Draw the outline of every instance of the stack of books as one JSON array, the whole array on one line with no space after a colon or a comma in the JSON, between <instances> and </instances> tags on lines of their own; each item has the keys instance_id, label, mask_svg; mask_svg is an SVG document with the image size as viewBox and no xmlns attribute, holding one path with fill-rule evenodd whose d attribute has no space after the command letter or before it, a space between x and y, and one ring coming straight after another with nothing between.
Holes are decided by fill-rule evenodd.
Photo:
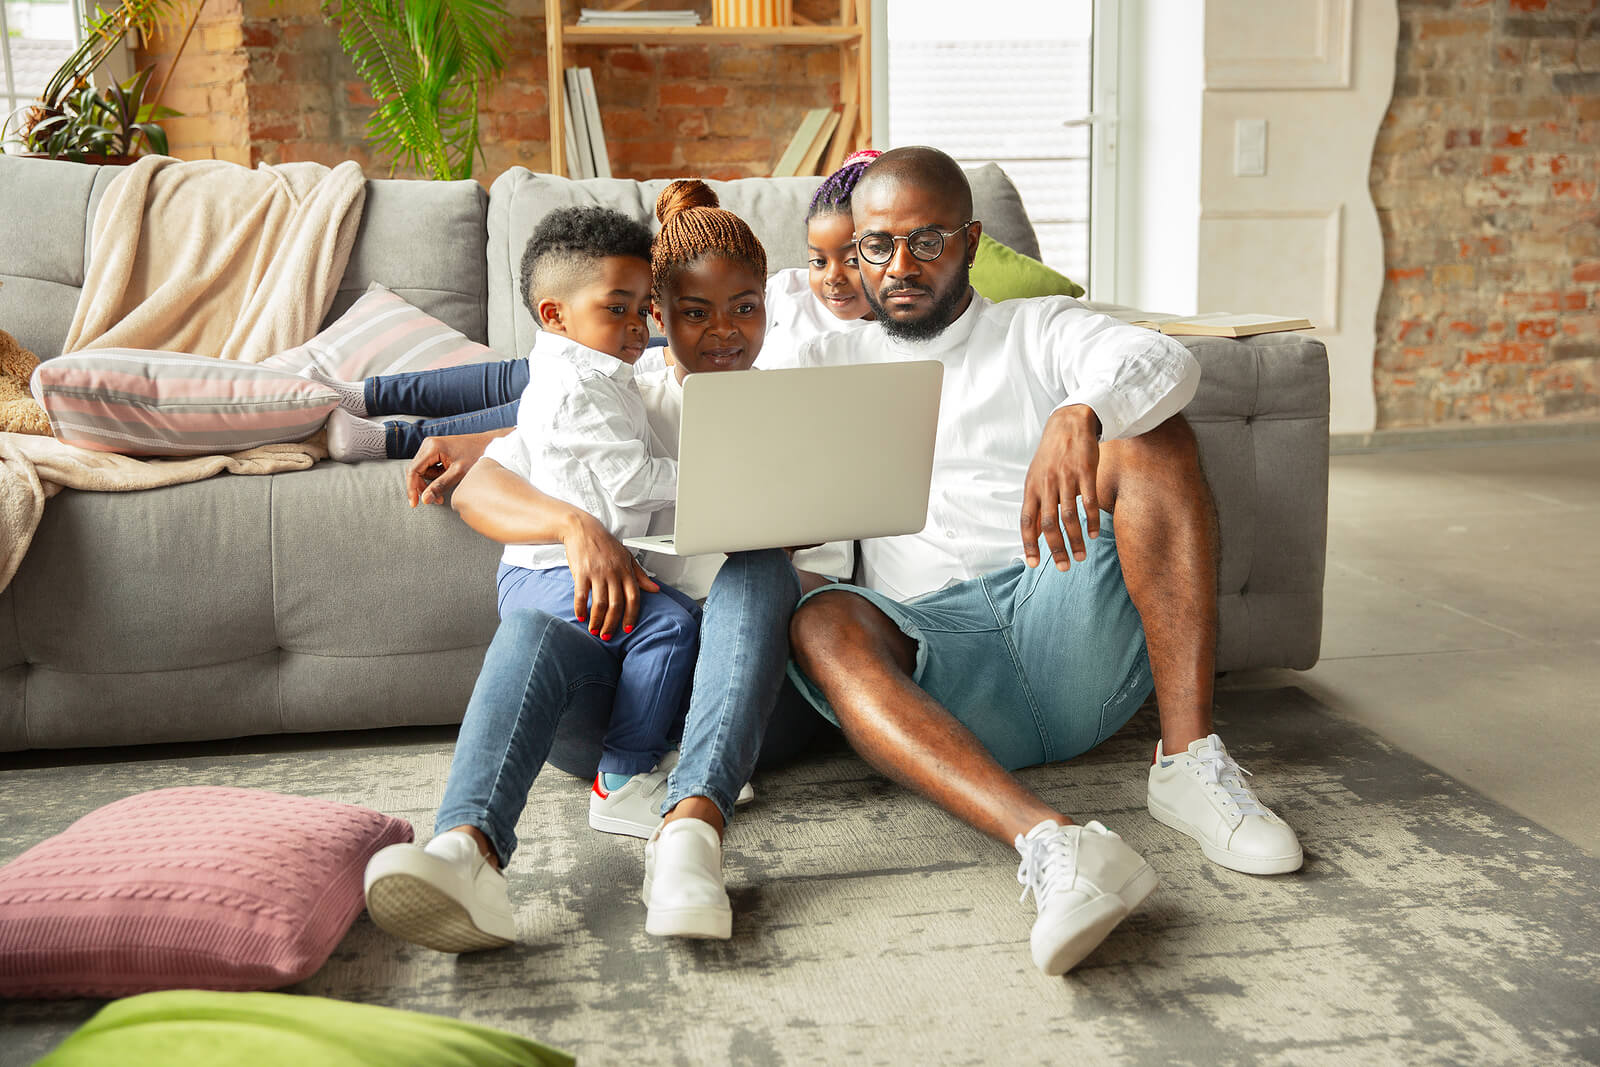
<instances>
[{"instance_id":1,"label":"stack of books","mask_svg":"<svg viewBox=\"0 0 1600 1067\"><path fill-rule=\"evenodd\" d=\"M568 177L573 179L608 178L612 176L591 68L569 67L565 69L564 116L564 132Z\"/></svg>"},{"instance_id":2,"label":"stack of books","mask_svg":"<svg viewBox=\"0 0 1600 1067\"><path fill-rule=\"evenodd\" d=\"M1208 336L1240 338L1266 333L1313 329L1313 325L1305 318L1267 314L1210 313L1185 317L1172 317L1153 320L1145 318L1128 320L1129 324L1160 331L1165 334L1179 336Z\"/></svg>"},{"instance_id":3,"label":"stack of books","mask_svg":"<svg viewBox=\"0 0 1600 1067\"><path fill-rule=\"evenodd\" d=\"M577 25L582 26L695 26L700 24L700 16L694 10L611 10L582 8Z\"/></svg>"}]
</instances>

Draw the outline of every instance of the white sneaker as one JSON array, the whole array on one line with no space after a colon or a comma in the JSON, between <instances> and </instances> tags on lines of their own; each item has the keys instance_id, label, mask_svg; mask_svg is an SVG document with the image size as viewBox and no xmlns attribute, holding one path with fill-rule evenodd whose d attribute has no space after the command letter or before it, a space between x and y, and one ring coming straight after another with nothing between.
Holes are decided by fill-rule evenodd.
<instances>
[{"instance_id":1,"label":"white sneaker","mask_svg":"<svg viewBox=\"0 0 1600 1067\"><path fill-rule=\"evenodd\" d=\"M471 835L454 829L434 837L425 848L409 843L388 846L375 854L366 867L364 885L367 908L374 922L381 928L405 940L443 952L458 953L506 946L514 942L516 932L504 875L483 856Z\"/></svg>"},{"instance_id":2,"label":"white sneaker","mask_svg":"<svg viewBox=\"0 0 1600 1067\"><path fill-rule=\"evenodd\" d=\"M354 463L387 457L386 430L382 423L355 416L341 408L334 408L326 421L327 443L330 457L337 462Z\"/></svg>"},{"instance_id":3,"label":"white sneaker","mask_svg":"<svg viewBox=\"0 0 1600 1067\"><path fill-rule=\"evenodd\" d=\"M1218 735L1214 734L1189 744L1188 751L1167 757L1159 742L1148 779L1147 800L1149 813L1159 821L1195 839L1207 857L1225 867L1248 874L1274 874L1295 871L1303 864L1303 851L1294 830L1260 801L1245 780L1246 773L1227 753Z\"/></svg>"},{"instance_id":4,"label":"white sneaker","mask_svg":"<svg viewBox=\"0 0 1600 1067\"><path fill-rule=\"evenodd\" d=\"M592 828L604 832L648 839L663 819L661 808L667 796L669 775L679 762L678 750L669 750L651 771L635 775L615 790L606 791L599 772L593 781L589 801L589 823ZM741 789L735 801L735 806L743 806L755 800L754 788L747 782Z\"/></svg>"},{"instance_id":5,"label":"white sneaker","mask_svg":"<svg viewBox=\"0 0 1600 1067\"><path fill-rule=\"evenodd\" d=\"M700 819L680 818L657 827L645 847L645 875L642 895L647 908L646 931L650 935L711 939L731 938L731 905L725 889L721 867L721 841L714 827Z\"/></svg>"},{"instance_id":6,"label":"white sneaker","mask_svg":"<svg viewBox=\"0 0 1600 1067\"><path fill-rule=\"evenodd\" d=\"M1063 826L1047 820L1013 841L1022 858L1017 877L1024 888L1021 900L1032 890L1038 911L1030 939L1033 962L1046 974L1054 977L1071 969L1103 941L1110 931L1155 889L1159 879L1149 864L1117 836L1096 820L1084 825Z\"/></svg>"}]
</instances>

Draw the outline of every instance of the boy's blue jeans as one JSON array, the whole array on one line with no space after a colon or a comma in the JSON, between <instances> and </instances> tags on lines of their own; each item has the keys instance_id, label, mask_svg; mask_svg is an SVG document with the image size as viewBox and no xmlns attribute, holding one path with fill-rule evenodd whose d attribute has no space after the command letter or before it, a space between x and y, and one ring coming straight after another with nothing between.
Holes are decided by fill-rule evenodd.
<instances>
[{"instance_id":1,"label":"boy's blue jeans","mask_svg":"<svg viewBox=\"0 0 1600 1067\"><path fill-rule=\"evenodd\" d=\"M506 612L486 656L462 724L434 832L470 824L485 833L504 866L518 845L515 830L532 784L547 760L577 776L592 776L610 715L620 667L610 649L570 621L570 596L561 616L539 609ZM666 810L688 796L703 796L715 802L727 822L734 816L733 801L759 761L764 766L780 764L805 750L824 721L783 682L789 653L788 624L801 590L791 564L780 550L731 554L717 575L703 608L699 651L677 767L670 777Z\"/></svg>"},{"instance_id":2,"label":"boy's blue jeans","mask_svg":"<svg viewBox=\"0 0 1600 1067\"><path fill-rule=\"evenodd\" d=\"M419 422L386 421L386 452L389 459L414 457L426 437L480 432L515 426L520 397L530 379L527 360L520 359L366 378L365 399L369 417L400 414L424 417Z\"/></svg>"}]
</instances>

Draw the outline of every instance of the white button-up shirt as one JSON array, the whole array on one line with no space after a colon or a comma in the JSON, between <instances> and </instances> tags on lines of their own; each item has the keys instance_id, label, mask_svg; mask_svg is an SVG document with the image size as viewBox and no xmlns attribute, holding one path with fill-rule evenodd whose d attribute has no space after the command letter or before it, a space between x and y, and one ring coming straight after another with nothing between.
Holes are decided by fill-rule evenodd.
<instances>
[{"instance_id":1,"label":"white button-up shirt","mask_svg":"<svg viewBox=\"0 0 1600 1067\"><path fill-rule=\"evenodd\" d=\"M800 365L938 360L945 366L927 525L920 533L861 541L862 583L901 600L979 576L1021 557L1020 518L1025 478L1048 418L1059 407L1086 403L1099 418L1104 440L1138 436L1178 413L1196 393L1200 365L1182 344L1157 332L1119 322L1063 296L992 303L974 292L968 309L938 337L918 342L893 340L880 328L818 337L801 348Z\"/></svg>"},{"instance_id":2,"label":"white button-up shirt","mask_svg":"<svg viewBox=\"0 0 1600 1067\"><path fill-rule=\"evenodd\" d=\"M799 350L804 343L820 335L851 332L872 325L872 320L844 320L837 317L816 296L810 287L808 268L789 268L778 272L768 279L765 294L767 330L756 364L759 368L780 369L796 366Z\"/></svg>"},{"instance_id":3,"label":"white button-up shirt","mask_svg":"<svg viewBox=\"0 0 1600 1067\"><path fill-rule=\"evenodd\" d=\"M528 359L531 378L520 400L516 427L509 435L493 440L483 455L518 473L542 491L572 504L594 516L618 539L646 534L651 513L676 504L677 464L654 438L631 365L557 334L540 332ZM507 545L501 559L507 564L534 570L567 565L563 545Z\"/></svg>"}]
</instances>

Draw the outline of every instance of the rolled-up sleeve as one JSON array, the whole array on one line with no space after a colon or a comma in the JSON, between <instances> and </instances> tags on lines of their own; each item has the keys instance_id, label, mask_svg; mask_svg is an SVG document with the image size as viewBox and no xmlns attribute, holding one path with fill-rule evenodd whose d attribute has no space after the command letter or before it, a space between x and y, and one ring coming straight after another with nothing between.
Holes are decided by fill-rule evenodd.
<instances>
[{"instance_id":1,"label":"rolled-up sleeve","mask_svg":"<svg viewBox=\"0 0 1600 1067\"><path fill-rule=\"evenodd\" d=\"M1100 420L1102 440L1134 437L1149 431L1182 410L1194 396L1201 376L1199 363L1183 344L1159 332L1121 322L1066 300L1042 313L1038 326L1039 335L1029 354L1041 362L1035 370L1065 397L1057 408L1081 404L1089 406Z\"/></svg>"}]
</instances>

